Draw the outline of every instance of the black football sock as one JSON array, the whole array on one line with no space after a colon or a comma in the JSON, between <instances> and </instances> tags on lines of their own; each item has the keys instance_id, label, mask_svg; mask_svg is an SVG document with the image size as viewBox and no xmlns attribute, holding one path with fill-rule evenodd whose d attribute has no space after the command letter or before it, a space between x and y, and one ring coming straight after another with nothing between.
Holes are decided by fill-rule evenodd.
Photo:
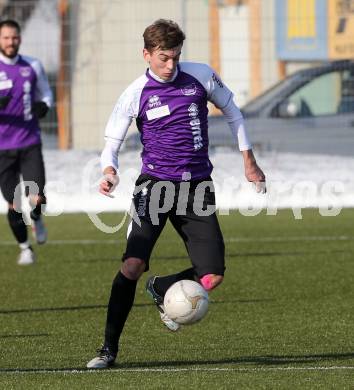
<instances>
[{"instance_id":1,"label":"black football sock","mask_svg":"<svg viewBox=\"0 0 354 390\"><path fill-rule=\"evenodd\" d=\"M44 204L39 204L31 210L30 215L31 219L35 221L36 221L41 217L42 211L42 206L44 206Z\"/></svg>"},{"instance_id":2,"label":"black football sock","mask_svg":"<svg viewBox=\"0 0 354 390\"><path fill-rule=\"evenodd\" d=\"M129 313L132 307L134 300L137 281L128 279L119 271L114 280L112 286L110 298L108 306L105 333L105 339L104 346L109 348L110 352L117 353L118 349L118 342Z\"/></svg>"},{"instance_id":3,"label":"black football sock","mask_svg":"<svg viewBox=\"0 0 354 390\"><path fill-rule=\"evenodd\" d=\"M19 213L13 209L9 209L7 215L9 224L14 235L18 243L24 243L28 240L27 228L24 222L22 217L22 213Z\"/></svg>"},{"instance_id":4,"label":"black football sock","mask_svg":"<svg viewBox=\"0 0 354 390\"><path fill-rule=\"evenodd\" d=\"M178 281L187 279L188 280L195 280L195 276L194 270L193 268L189 268L179 273L166 276L160 276L155 278L154 284L153 286L155 290L160 296L164 297L165 294L169 287L174 283Z\"/></svg>"}]
</instances>

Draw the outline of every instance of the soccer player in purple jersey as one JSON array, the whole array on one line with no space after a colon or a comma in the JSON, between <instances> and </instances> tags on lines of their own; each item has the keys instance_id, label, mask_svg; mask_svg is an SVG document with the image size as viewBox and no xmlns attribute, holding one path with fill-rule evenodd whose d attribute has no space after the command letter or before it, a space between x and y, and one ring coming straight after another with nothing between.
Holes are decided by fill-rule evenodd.
<instances>
[{"instance_id":1,"label":"soccer player in purple jersey","mask_svg":"<svg viewBox=\"0 0 354 390\"><path fill-rule=\"evenodd\" d=\"M20 253L17 264L24 265L31 264L36 260L27 236L27 228L23 219L18 197L18 193L21 175L25 185L26 194L29 198L31 209L30 215L32 224L32 229L38 244L44 244L47 238L47 232L41 217L42 206L46 203L44 191L45 175L41 146L41 140L38 119L44 117L52 103L52 95L46 75L40 62L36 59L18 54L21 42L21 33L19 24L13 20L5 20L0 22L0 187L3 196L8 203L8 220L12 231L20 247Z\"/></svg>"},{"instance_id":2,"label":"soccer player in purple jersey","mask_svg":"<svg viewBox=\"0 0 354 390\"><path fill-rule=\"evenodd\" d=\"M149 259L155 244L168 219L184 241L192 267L173 275L149 277L146 286L147 292L151 295L158 309L162 321L170 331L178 331L179 325L170 319L164 311L163 298L168 288L177 281L185 279L196 280L209 292L223 281L224 271L224 242L215 212L215 200L213 183L210 175L213 168L208 155L208 100L222 110L243 156L246 179L255 183L257 192L265 192L265 176L257 164L243 122L242 114L233 101L233 94L222 82L219 77L208 65L179 61L185 35L174 21L160 19L145 29L143 55L150 68L129 86L120 97L106 126L105 135L106 144L101 156L101 161L104 177L100 185L100 192L108 197L118 182L118 152L131 122L135 118L143 146L141 175L137 179L133 197L133 214L128 230L127 244L121 268L113 282L108 306L104 342L96 357L87 363L87 367L98 369L113 365L118 352L118 343L126 320L133 304L137 282L143 273L149 269Z\"/></svg>"}]
</instances>

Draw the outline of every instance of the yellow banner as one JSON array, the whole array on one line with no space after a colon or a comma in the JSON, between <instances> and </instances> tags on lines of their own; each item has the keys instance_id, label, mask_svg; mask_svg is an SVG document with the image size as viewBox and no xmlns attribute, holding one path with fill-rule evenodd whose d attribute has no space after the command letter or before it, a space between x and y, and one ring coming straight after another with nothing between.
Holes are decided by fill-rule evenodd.
<instances>
[{"instance_id":1,"label":"yellow banner","mask_svg":"<svg viewBox=\"0 0 354 390\"><path fill-rule=\"evenodd\" d=\"M316 21L315 0L288 0L287 3L288 25L288 38L311 38L315 37L316 33Z\"/></svg>"},{"instance_id":2,"label":"yellow banner","mask_svg":"<svg viewBox=\"0 0 354 390\"><path fill-rule=\"evenodd\" d=\"M330 59L349 59L354 58L354 0L328 0L328 54Z\"/></svg>"}]
</instances>

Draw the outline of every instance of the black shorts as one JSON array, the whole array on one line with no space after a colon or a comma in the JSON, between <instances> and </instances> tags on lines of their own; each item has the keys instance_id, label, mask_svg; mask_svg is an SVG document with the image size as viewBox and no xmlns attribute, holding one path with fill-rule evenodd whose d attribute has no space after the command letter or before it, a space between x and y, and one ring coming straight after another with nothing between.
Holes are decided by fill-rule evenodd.
<instances>
[{"instance_id":1,"label":"black shorts","mask_svg":"<svg viewBox=\"0 0 354 390\"><path fill-rule=\"evenodd\" d=\"M201 277L207 274L224 275L225 265L225 250L223 238L215 212L215 198L213 184L211 178L205 180L181 182L164 181L142 173L136 182L133 200L133 208L132 219L128 229L127 247L123 257L123 261L130 257L140 258L146 262L146 272L149 268L149 260L154 246L168 218L183 240L197 276Z\"/></svg>"},{"instance_id":2,"label":"black shorts","mask_svg":"<svg viewBox=\"0 0 354 390\"><path fill-rule=\"evenodd\" d=\"M21 175L23 181L36 183L33 185L26 185L26 194L40 195L44 198L45 172L41 144L38 144L23 148L10 150L0 150L0 186L3 196L7 202L12 204L14 200L14 195L16 187L20 182Z\"/></svg>"}]
</instances>

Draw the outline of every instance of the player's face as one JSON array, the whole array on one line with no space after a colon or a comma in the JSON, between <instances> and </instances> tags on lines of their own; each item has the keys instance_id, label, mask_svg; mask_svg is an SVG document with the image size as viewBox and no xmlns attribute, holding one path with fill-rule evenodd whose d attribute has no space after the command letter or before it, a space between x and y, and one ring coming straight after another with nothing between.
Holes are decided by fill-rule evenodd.
<instances>
[{"instance_id":1,"label":"player's face","mask_svg":"<svg viewBox=\"0 0 354 390\"><path fill-rule=\"evenodd\" d=\"M14 58L18 53L21 41L21 38L19 33L17 29L12 27L7 26L3 26L0 31L0 52L5 56L9 58Z\"/></svg>"},{"instance_id":2,"label":"player's face","mask_svg":"<svg viewBox=\"0 0 354 390\"><path fill-rule=\"evenodd\" d=\"M175 48L166 50L156 49L151 52L146 49L143 50L144 59L149 63L150 68L156 75L162 79L167 81L171 79L175 73L177 65L179 61L181 53L182 45L180 45Z\"/></svg>"}]
</instances>

